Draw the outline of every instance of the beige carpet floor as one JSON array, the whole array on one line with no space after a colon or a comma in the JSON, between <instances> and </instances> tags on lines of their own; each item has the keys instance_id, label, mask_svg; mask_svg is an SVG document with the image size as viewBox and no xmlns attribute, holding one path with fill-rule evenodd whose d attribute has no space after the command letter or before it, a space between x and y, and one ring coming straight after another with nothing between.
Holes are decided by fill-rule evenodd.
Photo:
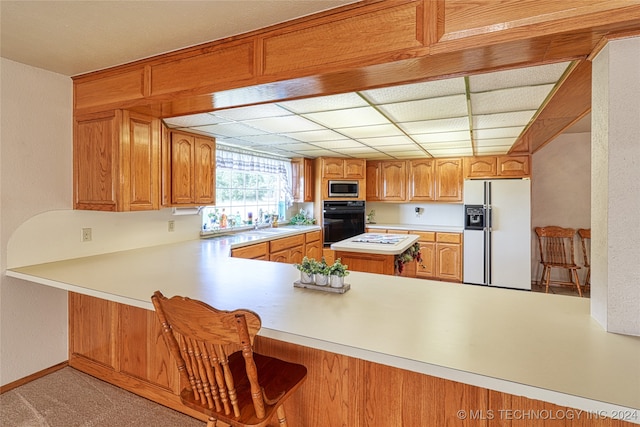
<instances>
[{"instance_id":1,"label":"beige carpet floor","mask_svg":"<svg viewBox=\"0 0 640 427\"><path fill-rule=\"evenodd\" d=\"M60 370L4 393L0 397L0 427L95 427L144 426L173 427L204 427L205 423L155 403L97 379L69 367Z\"/></svg>"}]
</instances>

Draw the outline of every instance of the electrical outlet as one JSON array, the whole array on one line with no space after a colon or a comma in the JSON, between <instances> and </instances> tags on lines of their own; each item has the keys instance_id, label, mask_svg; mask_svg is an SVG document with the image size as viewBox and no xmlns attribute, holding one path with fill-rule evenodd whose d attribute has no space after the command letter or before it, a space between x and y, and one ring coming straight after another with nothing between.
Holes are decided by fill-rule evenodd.
<instances>
[{"instance_id":1,"label":"electrical outlet","mask_svg":"<svg viewBox=\"0 0 640 427\"><path fill-rule=\"evenodd\" d=\"M168 223L168 231L170 232L174 232L175 230L175 221L173 220L169 220Z\"/></svg>"},{"instance_id":2,"label":"electrical outlet","mask_svg":"<svg viewBox=\"0 0 640 427\"><path fill-rule=\"evenodd\" d=\"M81 238L82 242L87 242L92 240L92 229L90 228L82 228L82 236Z\"/></svg>"}]
</instances>

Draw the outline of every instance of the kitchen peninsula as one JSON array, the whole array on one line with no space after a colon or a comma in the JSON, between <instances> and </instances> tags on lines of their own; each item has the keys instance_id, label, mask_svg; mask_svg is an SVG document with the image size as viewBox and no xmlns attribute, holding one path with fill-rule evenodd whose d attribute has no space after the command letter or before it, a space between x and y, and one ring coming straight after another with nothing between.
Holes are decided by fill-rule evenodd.
<instances>
[{"instance_id":1,"label":"kitchen peninsula","mask_svg":"<svg viewBox=\"0 0 640 427\"><path fill-rule=\"evenodd\" d=\"M549 295L354 272L348 277L352 288L347 294L330 294L292 287L299 273L289 264L226 257L234 247L223 239L203 239L11 269L6 272L10 276L70 291L69 365L178 410L185 411L177 396L178 381L152 310L150 295L159 288L166 296L188 295L221 309L246 308L259 312L263 323L255 345L257 351L304 363L309 369L308 382L289 400L289 424L305 426L426 425L461 425L460 411L497 410L559 410L558 405L610 415L630 414L627 420L638 423L633 417L640 409L640 338L606 333L589 315L589 300ZM465 425L486 426L486 420L465 420ZM601 421L583 418L584 425L599 426ZM391 395L402 396L403 405L394 405Z\"/></svg>"},{"instance_id":2,"label":"kitchen peninsula","mask_svg":"<svg viewBox=\"0 0 640 427\"><path fill-rule=\"evenodd\" d=\"M409 234L389 234L365 233L360 235L332 244L331 249L335 251L335 257L341 259L344 264L348 265L350 270L390 275L396 274L395 257L401 254L417 242L420 236ZM414 273L416 266L412 266Z\"/></svg>"}]
</instances>

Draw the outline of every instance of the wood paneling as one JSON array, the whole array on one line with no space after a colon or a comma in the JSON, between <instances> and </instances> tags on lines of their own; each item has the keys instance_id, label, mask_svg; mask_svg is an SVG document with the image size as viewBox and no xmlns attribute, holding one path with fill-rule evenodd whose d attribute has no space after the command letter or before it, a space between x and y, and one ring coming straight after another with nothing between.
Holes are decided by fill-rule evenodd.
<instances>
[{"instance_id":1,"label":"wood paneling","mask_svg":"<svg viewBox=\"0 0 640 427\"><path fill-rule=\"evenodd\" d=\"M81 80L74 83L74 109L85 109L98 106L105 106L136 100L144 99L144 68L141 66L131 70L125 71L115 74L102 76L98 79Z\"/></svg>"},{"instance_id":2,"label":"wood paneling","mask_svg":"<svg viewBox=\"0 0 640 427\"><path fill-rule=\"evenodd\" d=\"M418 48L423 47L418 29L422 28L420 3L408 3L385 8L365 14L357 15L310 24L264 37L264 75L275 75L309 69L326 69L336 62L355 61L386 54L391 58L390 54L409 48Z\"/></svg>"},{"instance_id":3,"label":"wood paneling","mask_svg":"<svg viewBox=\"0 0 640 427\"><path fill-rule=\"evenodd\" d=\"M117 304L109 301L93 297L69 292L69 349L70 355L79 354L90 360L111 368L116 368L118 364L116 349L117 345L118 321Z\"/></svg>"}]
</instances>

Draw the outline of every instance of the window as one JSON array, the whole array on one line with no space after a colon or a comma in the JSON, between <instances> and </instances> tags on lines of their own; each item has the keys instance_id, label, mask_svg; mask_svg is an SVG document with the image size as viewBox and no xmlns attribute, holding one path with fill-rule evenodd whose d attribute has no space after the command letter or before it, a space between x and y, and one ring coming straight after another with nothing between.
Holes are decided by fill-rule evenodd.
<instances>
[{"instance_id":1,"label":"window","mask_svg":"<svg viewBox=\"0 0 640 427\"><path fill-rule=\"evenodd\" d=\"M202 225L203 231L221 228L234 227L253 224L257 221L263 223L271 218L271 215L278 215L280 219L284 219L286 208L291 205L291 167L289 161L257 156L238 150L218 147L216 157L216 205L203 208Z\"/></svg>"}]
</instances>

